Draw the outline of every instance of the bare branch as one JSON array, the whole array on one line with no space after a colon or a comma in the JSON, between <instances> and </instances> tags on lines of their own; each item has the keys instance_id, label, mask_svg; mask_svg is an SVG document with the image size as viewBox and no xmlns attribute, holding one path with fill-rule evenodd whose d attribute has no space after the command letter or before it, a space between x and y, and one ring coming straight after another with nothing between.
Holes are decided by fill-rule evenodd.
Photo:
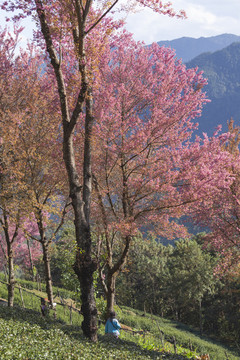
<instances>
[{"instance_id":1,"label":"bare branch","mask_svg":"<svg viewBox=\"0 0 240 360\"><path fill-rule=\"evenodd\" d=\"M104 17L108 14L117 3L120 0L115 0L115 1L102 15L85 33L86 35L101 22Z\"/></svg>"}]
</instances>

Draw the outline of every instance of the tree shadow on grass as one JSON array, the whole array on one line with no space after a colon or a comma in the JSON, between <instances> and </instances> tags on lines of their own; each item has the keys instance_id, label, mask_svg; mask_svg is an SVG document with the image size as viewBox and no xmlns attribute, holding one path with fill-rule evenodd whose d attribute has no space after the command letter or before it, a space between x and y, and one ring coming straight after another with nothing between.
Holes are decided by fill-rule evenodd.
<instances>
[{"instance_id":1,"label":"tree shadow on grass","mask_svg":"<svg viewBox=\"0 0 240 360\"><path fill-rule=\"evenodd\" d=\"M80 342L89 342L87 338L83 334L80 326L66 324L64 321L59 320L48 317L42 317L39 311L28 309L24 309L20 307L16 306L11 308L0 306L0 317L4 320L14 320L22 323L26 322L32 325L37 325L43 329L49 330L51 328L58 328L62 330L65 334L71 338ZM138 353L140 357L154 359L162 359L183 360L189 358L182 355L176 355L158 351L154 350L150 350L144 349L134 341L122 339L112 339L101 334L97 337L99 337L99 343L95 346L100 346L106 349L106 354L110 351L118 350L122 351L124 348L133 353Z\"/></svg>"},{"instance_id":2,"label":"tree shadow on grass","mask_svg":"<svg viewBox=\"0 0 240 360\"><path fill-rule=\"evenodd\" d=\"M60 320L55 320L49 317L50 316L43 317L39 311L34 310L25 308L25 309L18 306L15 306L11 308L3 306L0 306L0 318L1 318L5 320L15 320L21 322L26 322L30 324L38 325L42 328L45 329L49 329L49 325L54 324L52 323L61 325L65 323L64 322Z\"/></svg>"}]
</instances>

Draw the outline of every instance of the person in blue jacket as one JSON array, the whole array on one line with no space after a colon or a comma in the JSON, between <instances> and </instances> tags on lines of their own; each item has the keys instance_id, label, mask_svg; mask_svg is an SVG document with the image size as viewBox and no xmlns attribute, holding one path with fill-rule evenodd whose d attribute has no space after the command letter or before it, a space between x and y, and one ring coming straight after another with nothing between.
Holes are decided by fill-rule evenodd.
<instances>
[{"instance_id":1,"label":"person in blue jacket","mask_svg":"<svg viewBox=\"0 0 240 360\"><path fill-rule=\"evenodd\" d=\"M105 334L111 334L116 338L118 338L120 334L119 329L120 331L121 326L116 318L116 314L115 311L111 311L109 314L109 317L106 323L105 328Z\"/></svg>"}]
</instances>

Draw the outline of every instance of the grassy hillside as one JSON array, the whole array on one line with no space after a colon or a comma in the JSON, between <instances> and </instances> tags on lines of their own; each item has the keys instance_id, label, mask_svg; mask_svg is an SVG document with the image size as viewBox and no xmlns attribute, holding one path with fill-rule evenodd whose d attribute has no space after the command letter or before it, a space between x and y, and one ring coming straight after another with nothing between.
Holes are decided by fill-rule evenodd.
<instances>
[{"instance_id":1,"label":"grassy hillside","mask_svg":"<svg viewBox=\"0 0 240 360\"><path fill-rule=\"evenodd\" d=\"M133 336L123 333L120 340L113 342L103 336L103 325L100 326L99 342L96 344L89 343L83 336L79 326L71 326L51 318L42 318L37 311L29 310L23 310L18 308L10 309L0 306L0 356L1 360L9 359L14 360L22 359L26 360L35 359L46 359L50 360L71 359L79 359L84 360L97 359L166 359L187 359L192 358L193 352L187 351L188 355L184 355L183 348L180 354L176 355L172 353L172 345L167 343L162 351L158 347L157 341L151 336L146 336L145 339L140 335Z\"/></svg>"},{"instance_id":2,"label":"grassy hillside","mask_svg":"<svg viewBox=\"0 0 240 360\"><path fill-rule=\"evenodd\" d=\"M80 326L83 317L77 312L70 313L68 306L57 305L56 319L52 310L45 319L40 314L40 303L39 298L27 292L22 292L26 309L20 308L22 302L20 291L16 290L16 306L12 309L0 305L0 359L18 360L22 359L27 360L43 359L56 360L79 359L83 360L96 359L176 359L197 359L197 355L209 353L211 359L222 360L228 359L237 360L238 356L228 350L226 355L226 349L208 339L201 338L195 333L181 324L148 314L144 315L140 312L127 308L118 309L119 321L129 328L121 331L121 340L112 342L104 336L104 323L99 323L99 342L95 344L90 343L84 338ZM6 285L0 283L0 298L6 298ZM35 287L30 282L27 287ZM130 327L134 331L128 331ZM175 339L176 346L173 344Z\"/></svg>"}]
</instances>

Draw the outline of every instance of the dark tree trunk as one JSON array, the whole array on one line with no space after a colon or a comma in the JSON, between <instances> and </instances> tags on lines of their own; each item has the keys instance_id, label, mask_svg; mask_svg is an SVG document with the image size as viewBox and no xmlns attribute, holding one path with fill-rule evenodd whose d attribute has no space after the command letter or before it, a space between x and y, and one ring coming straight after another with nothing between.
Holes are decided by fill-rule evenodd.
<instances>
[{"instance_id":1,"label":"dark tree trunk","mask_svg":"<svg viewBox=\"0 0 240 360\"><path fill-rule=\"evenodd\" d=\"M43 251L43 257L45 274L46 292L47 292L48 300L51 306L53 305L53 296L52 281L51 270L50 266L49 249L49 245L46 240L45 240L41 242Z\"/></svg>"},{"instance_id":2,"label":"dark tree trunk","mask_svg":"<svg viewBox=\"0 0 240 360\"><path fill-rule=\"evenodd\" d=\"M17 238L19 225L19 217L17 217L17 223L15 227L15 230L13 234L11 239L10 240L9 232L9 228L7 212L6 212L4 208L3 213L3 219L0 220L4 232L6 244L7 246L7 255L8 275L8 305L9 307L13 307L14 299L15 279L14 268L13 247L14 240Z\"/></svg>"},{"instance_id":3,"label":"dark tree trunk","mask_svg":"<svg viewBox=\"0 0 240 360\"><path fill-rule=\"evenodd\" d=\"M108 316L110 311L114 311L115 297L115 292L116 274L112 275L110 274L108 275L107 286L107 295L106 293L107 301L107 308Z\"/></svg>"},{"instance_id":4,"label":"dark tree trunk","mask_svg":"<svg viewBox=\"0 0 240 360\"><path fill-rule=\"evenodd\" d=\"M0 241L0 245L4 258L5 258L5 262L6 264L3 263L4 272L5 274L6 281L8 284L8 271L6 265L7 267L8 262L6 254L3 247L2 243Z\"/></svg>"},{"instance_id":5,"label":"dark tree trunk","mask_svg":"<svg viewBox=\"0 0 240 360\"><path fill-rule=\"evenodd\" d=\"M32 280L35 281L34 270L33 266L32 255L30 245L29 239L27 239L28 251L29 251L30 267L32 275Z\"/></svg>"},{"instance_id":6,"label":"dark tree trunk","mask_svg":"<svg viewBox=\"0 0 240 360\"><path fill-rule=\"evenodd\" d=\"M89 207L91 191L91 168L89 160L85 153L84 160L85 161L84 184L82 188L80 185L79 177L76 170L74 153L72 140L72 136L64 141L63 149L64 153L64 158L69 178L70 194L75 217L75 227L77 247L76 260L74 266L74 270L78 277L80 283L81 291L82 312L84 317L82 328L84 334L94 342L97 342L97 310L94 296L93 275L97 268L97 262L93 260L91 255L92 249L91 234L89 220ZM87 135L87 129L86 131L85 138ZM82 198L86 199L84 202ZM88 161L88 167L86 164Z\"/></svg>"},{"instance_id":7,"label":"dark tree trunk","mask_svg":"<svg viewBox=\"0 0 240 360\"><path fill-rule=\"evenodd\" d=\"M82 329L84 334L94 342L98 341L97 340L97 311L94 294L93 279L93 274L97 267L95 262L88 256L79 252L77 252L75 264L74 266L74 270L78 277L80 283L81 289L81 299L82 305L81 309L84 316L84 319L82 323Z\"/></svg>"},{"instance_id":8,"label":"dark tree trunk","mask_svg":"<svg viewBox=\"0 0 240 360\"><path fill-rule=\"evenodd\" d=\"M49 303L52 307L53 303L53 297L52 280L50 263L49 250L49 246L52 242L46 238L44 223L44 217L41 208L37 209L37 210L35 215L37 219L37 223L40 236L40 238L39 242L41 243L43 252L43 256L44 268L45 278L46 290L48 298ZM37 197L36 199L39 204L39 200Z\"/></svg>"},{"instance_id":9,"label":"dark tree trunk","mask_svg":"<svg viewBox=\"0 0 240 360\"><path fill-rule=\"evenodd\" d=\"M85 42L86 28L85 30L86 21L90 8L91 2L87 1L84 8L82 4L78 1L74 1L75 12L76 18L72 25L73 40L75 44L79 63L79 70L81 74L81 79L80 90L77 98L76 105L71 115L69 111L68 98L64 80L64 76L61 67L61 56L58 55L51 36L51 31L48 24L42 0L35 0L42 33L45 39L46 45L56 77L61 108L63 129L63 156L68 176L70 195L75 217L74 221L75 225L77 247L76 258L74 269L78 277L81 286L82 308L84 319L82 327L84 333L91 341L97 341L97 311L94 297L93 274L97 267L95 262L91 256L90 210L92 173L91 175L91 131L93 122L92 109L93 104L91 90L87 76L87 64L84 46ZM83 111L85 105L86 107L85 131L83 178L83 185L81 182L75 163L75 156L73 142L73 137L79 116Z\"/></svg>"},{"instance_id":10,"label":"dark tree trunk","mask_svg":"<svg viewBox=\"0 0 240 360\"><path fill-rule=\"evenodd\" d=\"M199 325L200 335L204 334L203 333L203 329L202 316L202 299L200 299L199 302Z\"/></svg>"},{"instance_id":11,"label":"dark tree trunk","mask_svg":"<svg viewBox=\"0 0 240 360\"><path fill-rule=\"evenodd\" d=\"M13 251L12 244L10 241L7 245L8 257L8 305L9 307L13 307L14 299L15 279L14 268Z\"/></svg>"},{"instance_id":12,"label":"dark tree trunk","mask_svg":"<svg viewBox=\"0 0 240 360\"><path fill-rule=\"evenodd\" d=\"M113 265L112 260L112 250L111 246L108 246L108 255L107 276L107 284L102 278L101 280L104 291L106 296L107 302L107 313L108 315L111 310L112 312L114 307L115 301L115 287L116 279L119 273L123 268L126 262L129 249L131 241L131 236L127 235L125 238L125 246L122 253L119 258L117 262Z\"/></svg>"}]
</instances>

